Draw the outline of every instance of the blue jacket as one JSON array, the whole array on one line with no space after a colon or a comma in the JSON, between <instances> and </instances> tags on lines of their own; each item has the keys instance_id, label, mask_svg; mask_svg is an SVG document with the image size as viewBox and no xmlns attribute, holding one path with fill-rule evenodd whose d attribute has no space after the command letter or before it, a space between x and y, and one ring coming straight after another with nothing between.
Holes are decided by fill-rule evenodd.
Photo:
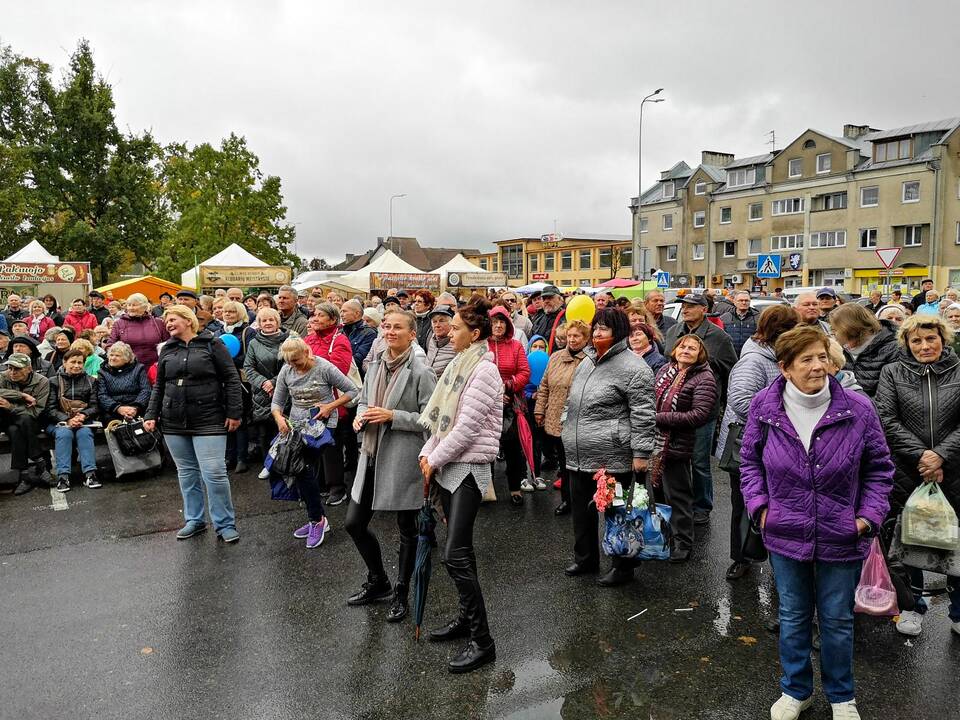
<instances>
[{"instance_id":1,"label":"blue jacket","mask_svg":"<svg viewBox=\"0 0 960 720\"><path fill-rule=\"evenodd\" d=\"M726 313L721 316L721 320L724 325L724 329L730 337L739 358L742 348L748 339L756 332L757 320L759 316L759 311L753 308L749 308L745 317L741 319L736 311Z\"/></svg>"},{"instance_id":2,"label":"blue jacket","mask_svg":"<svg viewBox=\"0 0 960 720\"><path fill-rule=\"evenodd\" d=\"M363 374L363 362L368 354L373 343L377 337L377 332L373 329L367 326L362 319L353 323L343 325L343 331L350 343L354 360L359 371ZM426 347L421 348L426 351Z\"/></svg>"},{"instance_id":3,"label":"blue jacket","mask_svg":"<svg viewBox=\"0 0 960 720\"><path fill-rule=\"evenodd\" d=\"M146 368L136 360L119 368L114 368L105 363L101 366L97 384L99 406L107 421L114 417L119 406L132 406L138 408L138 413L142 415L148 404L152 389L147 377Z\"/></svg>"}]
</instances>

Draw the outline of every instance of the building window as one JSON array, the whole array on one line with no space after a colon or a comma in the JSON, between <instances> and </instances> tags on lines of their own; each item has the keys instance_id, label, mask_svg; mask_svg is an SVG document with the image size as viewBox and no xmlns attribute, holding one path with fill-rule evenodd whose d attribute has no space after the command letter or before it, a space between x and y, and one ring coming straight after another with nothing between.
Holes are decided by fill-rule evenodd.
<instances>
[{"instance_id":1,"label":"building window","mask_svg":"<svg viewBox=\"0 0 960 720\"><path fill-rule=\"evenodd\" d=\"M909 181L902 184L902 203L908 203L919 202L920 198L920 181Z\"/></svg>"},{"instance_id":2,"label":"building window","mask_svg":"<svg viewBox=\"0 0 960 720\"><path fill-rule=\"evenodd\" d=\"M888 142L878 143L874 144L874 154L876 162L882 162L903 159L909 159L911 155L910 141L909 138L898 140L893 140Z\"/></svg>"},{"instance_id":3,"label":"building window","mask_svg":"<svg viewBox=\"0 0 960 720\"><path fill-rule=\"evenodd\" d=\"M788 176L792 178L802 177L802 158L793 158L788 161Z\"/></svg>"},{"instance_id":4,"label":"building window","mask_svg":"<svg viewBox=\"0 0 960 720\"><path fill-rule=\"evenodd\" d=\"M811 233L810 240L810 248L837 248L846 246L846 230L836 230L834 231L823 231Z\"/></svg>"},{"instance_id":5,"label":"building window","mask_svg":"<svg viewBox=\"0 0 960 720\"><path fill-rule=\"evenodd\" d=\"M665 248L666 252L665 254L667 262L673 262L677 260L678 249L678 245L670 245Z\"/></svg>"},{"instance_id":6,"label":"building window","mask_svg":"<svg viewBox=\"0 0 960 720\"><path fill-rule=\"evenodd\" d=\"M544 272L553 272L555 269L555 260L556 254L552 252L550 253L544 253Z\"/></svg>"},{"instance_id":7,"label":"building window","mask_svg":"<svg viewBox=\"0 0 960 720\"><path fill-rule=\"evenodd\" d=\"M877 246L877 228L860 229L860 236L859 243L860 249L875 249Z\"/></svg>"},{"instance_id":8,"label":"building window","mask_svg":"<svg viewBox=\"0 0 960 720\"><path fill-rule=\"evenodd\" d=\"M956 231L955 244L960 245L960 222L959 220L956 224Z\"/></svg>"},{"instance_id":9,"label":"building window","mask_svg":"<svg viewBox=\"0 0 960 720\"><path fill-rule=\"evenodd\" d=\"M612 248L603 248L598 250L598 268L603 269L610 269L612 266Z\"/></svg>"},{"instance_id":10,"label":"building window","mask_svg":"<svg viewBox=\"0 0 960 720\"><path fill-rule=\"evenodd\" d=\"M584 250L579 250L579 268L582 270L586 270L591 269L592 265L592 254L591 250L588 249Z\"/></svg>"},{"instance_id":11,"label":"building window","mask_svg":"<svg viewBox=\"0 0 960 720\"><path fill-rule=\"evenodd\" d=\"M633 249L629 246L619 249L619 269L632 269L632 255Z\"/></svg>"},{"instance_id":12,"label":"building window","mask_svg":"<svg viewBox=\"0 0 960 720\"><path fill-rule=\"evenodd\" d=\"M510 278L521 278L523 275L523 245L511 245L509 246L504 246L501 251L503 270Z\"/></svg>"},{"instance_id":13,"label":"building window","mask_svg":"<svg viewBox=\"0 0 960 720\"><path fill-rule=\"evenodd\" d=\"M720 210L720 224L728 224L732 222L732 207L722 207Z\"/></svg>"},{"instance_id":14,"label":"building window","mask_svg":"<svg viewBox=\"0 0 960 720\"><path fill-rule=\"evenodd\" d=\"M904 247L916 247L922 245L922 226L918 225L904 227Z\"/></svg>"},{"instance_id":15,"label":"building window","mask_svg":"<svg viewBox=\"0 0 960 720\"><path fill-rule=\"evenodd\" d=\"M640 227L639 232L642 233L648 233L648 217L641 217L639 222Z\"/></svg>"},{"instance_id":16,"label":"building window","mask_svg":"<svg viewBox=\"0 0 960 720\"><path fill-rule=\"evenodd\" d=\"M703 260L705 256L705 244L693 244L693 260ZM958 244L960 244L960 222L958 222Z\"/></svg>"},{"instance_id":17,"label":"building window","mask_svg":"<svg viewBox=\"0 0 960 720\"><path fill-rule=\"evenodd\" d=\"M572 255L572 251L561 251L561 271L572 271L573 267Z\"/></svg>"},{"instance_id":18,"label":"building window","mask_svg":"<svg viewBox=\"0 0 960 720\"><path fill-rule=\"evenodd\" d=\"M816 144L814 140L810 139L809 139L804 143L803 148L806 149L814 149L816 148Z\"/></svg>"},{"instance_id":19,"label":"building window","mask_svg":"<svg viewBox=\"0 0 960 720\"><path fill-rule=\"evenodd\" d=\"M727 186L732 188L755 184L756 172L755 168L740 168L733 170L727 170Z\"/></svg>"},{"instance_id":20,"label":"building window","mask_svg":"<svg viewBox=\"0 0 960 720\"><path fill-rule=\"evenodd\" d=\"M732 240L730 241L725 241L723 244L724 251L723 252L723 257L736 257L737 251L737 240Z\"/></svg>"},{"instance_id":21,"label":"building window","mask_svg":"<svg viewBox=\"0 0 960 720\"><path fill-rule=\"evenodd\" d=\"M675 184L673 181L669 181L662 184L662 199L673 199L675 196Z\"/></svg>"},{"instance_id":22,"label":"building window","mask_svg":"<svg viewBox=\"0 0 960 720\"><path fill-rule=\"evenodd\" d=\"M754 203L750 204L749 209L749 215L748 217L749 221L755 221L763 219L763 202L759 203Z\"/></svg>"},{"instance_id":23,"label":"building window","mask_svg":"<svg viewBox=\"0 0 960 720\"><path fill-rule=\"evenodd\" d=\"M776 200L772 202L772 215L778 215L794 214L804 212L804 198L787 198L789 199Z\"/></svg>"},{"instance_id":24,"label":"building window","mask_svg":"<svg viewBox=\"0 0 960 720\"><path fill-rule=\"evenodd\" d=\"M847 208L847 192L837 192L814 197L812 207L814 211L834 210Z\"/></svg>"},{"instance_id":25,"label":"building window","mask_svg":"<svg viewBox=\"0 0 960 720\"><path fill-rule=\"evenodd\" d=\"M530 254L528 258L529 271L533 273L534 272L539 272L539 254Z\"/></svg>"},{"instance_id":26,"label":"building window","mask_svg":"<svg viewBox=\"0 0 960 720\"><path fill-rule=\"evenodd\" d=\"M481 258L479 261L479 265L482 270L487 270L488 268L488 262L486 258Z\"/></svg>"},{"instance_id":27,"label":"building window","mask_svg":"<svg viewBox=\"0 0 960 720\"><path fill-rule=\"evenodd\" d=\"M665 232L673 229L673 213L670 213L662 215L662 228Z\"/></svg>"},{"instance_id":28,"label":"building window","mask_svg":"<svg viewBox=\"0 0 960 720\"><path fill-rule=\"evenodd\" d=\"M755 256L761 254L762 250L762 243L760 238L749 238L748 241L748 255Z\"/></svg>"},{"instance_id":29,"label":"building window","mask_svg":"<svg viewBox=\"0 0 960 720\"><path fill-rule=\"evenodd\" d=\"M771 251L779 251L784 250L799 249L803 248L803 234L797 235L780 235L771 237Z\"/></svg>"},{"instance_id":30,"label":"building window","mask_svg":"<svg viewBox=\"0 0 960 720\"><path fill-rule=\"evenodd\" d=\"M816 174L825 174L831 172L832 161L830 153L816 155Z\"/></svg>"},{"instance_id":31,"label":"building window","mask_svg":"<svg viewBox=\"0 0 960 720\"><path fill-rule=\"evenodd\" d=\"M820 272L821 277L819 282L815 284L831 287L839 288L844 285L845 271L842 269L825 269Z\"/></svg>"},{"instance_id":32,"label":"building window","mask_svg":"<svg viewBox=\"0 0 960 720\"><path fill-rule=\"evenodd\" d=\"M860 189L860 207L875 207L879 205L879 189L876 185L871 187L864 187Z\"/></svg>"},{"instance_id":33,"label":"building window","mask_svg":"<svg viewBox=\"0 0 960 720\"><path fill-rule=\"evenodd\" d=\"M706 194L707 183L704 181L698 181L695 185L695 195L701 196Z\"/></svg>"},{"instance_id":34,"label":"building window","mask_svg":"<svg viewBox=\"0 0 960 720\"><path fill-rule=\"evenodd\" d=\"M696 228L700 228L704 227L705 223L705 211L696 211L693 215L693 226Z\"/></svg>"},{"instance_id":35,"label":"building window","mask_svg":"<svg viewBox=\"0 0 960 720\"><path fill-rule=\"evenodd\" d=\"M499 270L499 260L495 257L492 261L492 268L493 272L498 272Z\"/></svg>"}]
</instances>

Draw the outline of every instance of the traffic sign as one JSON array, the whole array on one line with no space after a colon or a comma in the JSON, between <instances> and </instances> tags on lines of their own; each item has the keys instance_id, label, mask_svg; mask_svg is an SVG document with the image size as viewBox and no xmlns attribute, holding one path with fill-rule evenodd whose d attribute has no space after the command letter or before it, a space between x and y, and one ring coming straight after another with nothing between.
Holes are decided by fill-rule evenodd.
<instances>
[{"instance_id":1,"label":"traffic sign","mask_svg":"<svg viewBox=\"0 0 960 720\"><path fill-rule=\"evenodd\" d=\"M781 256L770 254L768 255L762 255L758 256L756 277L761 278L769 278L773 279L780 278L781 274Z\"/></svg>"},{"instance_id":2,"label":"traffic sign","mask_svg":"<svg viewBox=\"0 0 960 720\"><path fill-rule=\"evenodd\" d=\"M875 250L876 253L884 267L889 269L895 262L901 250L898 246L891 248L879 248Z\"/></svg>"},{"instance_id":3,"label":"traffic sign","mask_svg":"<svg viewBox=\"0 0 960 720\"><path fill-rule=\"evenodd\" d=\"M658 288L665 289L670 287L670 273L666 271L658 271L656 275L656 283Z\"/></svg>"}]
</instances>

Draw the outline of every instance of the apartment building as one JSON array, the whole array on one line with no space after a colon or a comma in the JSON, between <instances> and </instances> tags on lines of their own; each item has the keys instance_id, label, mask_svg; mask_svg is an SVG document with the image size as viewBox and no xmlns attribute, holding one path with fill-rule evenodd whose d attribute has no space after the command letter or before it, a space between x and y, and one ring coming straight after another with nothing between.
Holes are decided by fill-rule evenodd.
<instances>
[{"instance_id":1,"label":"apartment building","mask_svg":"<svg viewBox=\"0 0 960 720\"><path fill-rule=\"evenodd\" d=\"M681 161L662 174L657 184L645 191L639 208L635 197L630 206L641 246L649 249L655 267L700 286L750 288L763 282L756 279L758 256L769 254L781 255L782 278L767 281L766 287L828 285L860 294L887 285L915 291L924 277L932 277L938 287L960 284L960 118L882 131L866 126L846 125L840 137L809 129L777 152L737 159L731 154L705 151L696 169ZM891 274L885 275L876 249L900 248Z\"/></svg>"}]
</instances>

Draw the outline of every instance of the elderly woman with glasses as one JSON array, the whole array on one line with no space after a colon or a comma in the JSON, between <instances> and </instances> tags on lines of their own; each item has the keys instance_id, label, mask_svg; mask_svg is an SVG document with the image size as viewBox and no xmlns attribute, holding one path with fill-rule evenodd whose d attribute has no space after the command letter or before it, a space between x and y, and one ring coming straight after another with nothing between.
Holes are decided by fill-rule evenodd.
<instances>
[{"instance_id":1,"label":"elderly woman with glasses","mask_svg":"<svg viewBox=\"0 0 960 720\"><path fill-rule=\"evenodd\" d=\"M509 311L515 330L521 331L524 337L530 337L533 331L533 326L531 321L523 311L523 303L519 302L518 297L514 292L505 292L499 299Z\"/></svg>"},{"instance_id":2,"label":"elderly woman with glasses","mask_svg":"<svg viewBox=\"0 0 960 720\"><path fill-rule=\"evenodd\" d=\"M148 367L154 364L158 357L158 347L170 337L164 326L163 321L150 313L150 305L146 296L140 293L133 293L128 297L125 311L115 320L106 344L107 348L118 342L122 342L128 345L139 362Z\"/></svg>"},{"instance_id":3,"label":"elderly woman with glasses","mask_svg":"<svg viewBox=\"0 0 960 720\"><path fill-rule=\"evenodd\" d=\"M98 393L98 403L105 422L113 420L133 419L143 414L148 405L152 389L147 377L146 367L136 359L131 347L123 342L116 342L107 351L107 363L101 367L97 385Z\"/></svg>"}]
</instances>

